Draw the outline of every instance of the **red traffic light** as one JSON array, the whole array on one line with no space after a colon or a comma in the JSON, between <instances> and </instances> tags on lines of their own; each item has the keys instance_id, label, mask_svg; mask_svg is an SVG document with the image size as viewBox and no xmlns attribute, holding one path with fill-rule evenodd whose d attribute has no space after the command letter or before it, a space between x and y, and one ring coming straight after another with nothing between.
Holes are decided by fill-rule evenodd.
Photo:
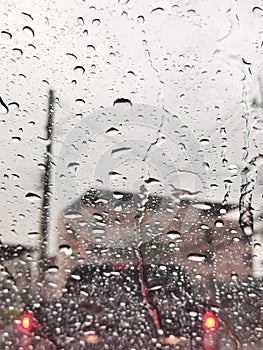
<instances>
[{"instance_id":1,"label":"red traffic light","mask_svg":"<svg viewBox=\"0 0 263 350\"><path fill-rule=\"evenodd\" d=\"M20 323L18 325L19 329L23 331L29 331L27 332L31 331L33 324L33 316L29 314L23 314L20 318Z\"/></svg>"},{"instance_id":2,"label":"red traffic light","mask_svg":"<svg viewBox=\"0 0 263 350\"><path fill-rule=\"evenodd\" d=\"M217 318L214 314L210 313L206 313L205 315L204 313L202 324L204 331L206 331L217 330L219 326L219 323Z\"/></svg>"}]
</instances>

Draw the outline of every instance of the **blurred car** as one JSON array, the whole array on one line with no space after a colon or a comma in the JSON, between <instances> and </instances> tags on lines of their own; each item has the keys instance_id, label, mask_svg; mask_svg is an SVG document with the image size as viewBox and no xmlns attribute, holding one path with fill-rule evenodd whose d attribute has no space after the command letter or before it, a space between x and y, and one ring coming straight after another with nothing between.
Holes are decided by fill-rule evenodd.
<instances>
[{"instance_id":1,"label":"blurred car","mask_svg":"<svg viewBox=\"0 0 263 350\"><path fill-rule=\"evenodd\" d=\"M58 268L57 285L61 296L51 305L43 307L47 312L43 324L47 323L46 332L59 349L150 349L167 348L215 350L213 349L238 349L240 330L234 328L230 305L221 303L224 298L226 285L231 285L231 277L225 269L222 249L229 255L229 260L232 253L225 249L228 236L225 234L223 246L221 240L207 235L207 226L203 230L205 234L197 226L195 239L191 238L188 221L193 220L193 216L204 215L203 205L183 201L179 204L172 199L150 194L144 202L143 211L140 206L141 197L137 194L125 193L112 193L108 191L92 190L88 192L65 211L60 233L60 250L56 259ZM221 258L218 270L221 277L217 281L213 277L213 263L209 259L209 252L216 251ZM218 217L219 208L214 204L209 206L207 225L213 223ZM235 253L239 250L241 254L236 259L236 266L247 252L247 246L240 237L240 243L235 246ZM246 263L238 269L241 276L249 272L250 268ZM255 324L259 325L259 315L254 313L256 319ZM122 210L117 212L112 209L121 206ZM180 220L174 221L175 211ZM225 220L225 228L232 225ZM102 239L95 242L99 235ZM182 234L186 237L182 243ZM183 223L187 227L182 230Z\"/></svg>"},{"instance_id":2,"label":"blurred car","mask_svg":"<svg viewBox=\"0 0 263 350\"><path fill-rule=\"evenodd\" d=\"M20 349L27 350L34 349L38 350L45 349L51 350L55 348L52 343L47 339L42 331L42 327L34 316L33 312L27 302L30 298L26 301L18 287L14 278L12 275L4 265L0 265L0 336L0 348L4 350L16 350Z\"/></svg>"},{"instance_id":3,"label":"blurred car","mask_svg":"<svg viewBox=\"0 0 263 350\"><path fill-rule=\"evenodd\" d=\"M46 331L52 341L56 343L57 349L156 349L160 348L195 349L217 349L217 338L219 326L219 322L215 312L211 309L204 297L200 304L200 298L189 278L186 271L182 267L169 264L148 265L143 267L143 272L138 264L118 261L114 263L94 264L88 264L76 267L71 273L64 288L61 298L55 303L43 308L47 311L46 318L49 324Z\"/></svg>"}]
</instances>

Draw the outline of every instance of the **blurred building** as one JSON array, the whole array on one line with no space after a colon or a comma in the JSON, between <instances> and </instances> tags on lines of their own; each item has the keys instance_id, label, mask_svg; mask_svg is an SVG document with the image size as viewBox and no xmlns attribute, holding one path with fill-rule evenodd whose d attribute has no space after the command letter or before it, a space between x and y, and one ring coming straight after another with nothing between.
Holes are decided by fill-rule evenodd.
<instances>
[{"instance_id":1,"label":"blurred building","mask_svg":"<svg viewBox=\"0 0 263 350\"><path fill-rule=\"evenodd\" d=\"M238 208L233 205L223 205L216 203L201 203L187 199L182 196L166 197L155 195L125 193L97 190L90 190L66 209L59 223L60 230L59 245L59 251L57 257L61 287L65 281L66 276L74 266L89 263L101 264L106 263L133 263L137 261L135 251L139 246L145 264L177 264L186 267L194 280L204 279L229 280L234 276L241 279L252 275L252 254L251 243L248 238L244 236L237 220L232 220L230 213Z\"/></svg>"}]
</instances>

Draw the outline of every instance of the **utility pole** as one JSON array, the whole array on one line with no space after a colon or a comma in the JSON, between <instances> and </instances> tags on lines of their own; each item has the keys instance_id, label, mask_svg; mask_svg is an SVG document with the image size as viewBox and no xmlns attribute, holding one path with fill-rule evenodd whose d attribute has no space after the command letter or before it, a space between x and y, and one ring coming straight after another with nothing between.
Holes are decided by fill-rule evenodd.
<instances>
[{"instance_id":1,"label":"utility pole","mask_svg":"<svg viewBox=\"0 0 263 350\"><path fill-rule=\"evenodd\" d=\"M54 91L50 89L49 93L48 106L48 117L46 130L47 132L47 142L45 156L45 168L43 188L43 197L41 215L41 228L40 247L39 274L40 280L43 280L47 266L47 261L48 251L47 253L48 245L49 234L50 222L50 209L51 189L51 185L52 177L51 179L52 171L52 153L53 131L54 121L53 121L55 110L54 103L55 105L55 98Z\"/></svg>"}]
</instances>

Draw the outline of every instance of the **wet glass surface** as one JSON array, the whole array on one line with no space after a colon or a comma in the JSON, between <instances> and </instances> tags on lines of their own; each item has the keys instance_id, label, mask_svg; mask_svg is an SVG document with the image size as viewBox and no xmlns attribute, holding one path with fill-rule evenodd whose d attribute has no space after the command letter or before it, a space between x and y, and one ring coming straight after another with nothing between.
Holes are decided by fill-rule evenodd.
<instances>
[{"instance_id":1,"label":"wet glass surface","mask_svg":"<svg viewBox=\"0 0 263 350\"><path fill-rule=\"evenodd\" d=\"M263 347L263 292L262 129L263 78L262 63L262 24L263 8L259 1L171 1L87 0L26 2L9 0L2 8L0 26L0 62L2 67L0 101L1 148L0 287L0 347L7 350L149 349L259 350Z\"/></svg>"}]
</instances>

